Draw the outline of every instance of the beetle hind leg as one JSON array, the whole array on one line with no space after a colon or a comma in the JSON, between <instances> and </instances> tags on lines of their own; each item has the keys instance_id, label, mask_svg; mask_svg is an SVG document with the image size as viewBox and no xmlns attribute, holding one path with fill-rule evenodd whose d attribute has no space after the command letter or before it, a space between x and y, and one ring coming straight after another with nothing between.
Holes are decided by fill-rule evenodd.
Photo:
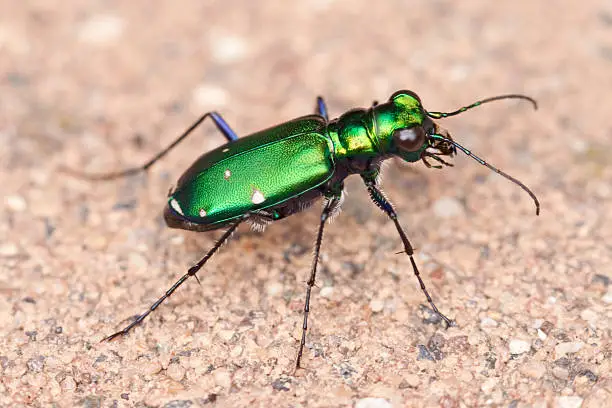
<instances>
[{"instance_id":1,"label":"beetle hind leg","mask_svg":"<svg viewBox=\"0 0 612 408\"><path fill-rule=\"evenodd\" d=\"M168 146L157 154L143 165L119 171L101 174L90 174L75 170L67 167L61 166L59 170L63 172L82 179L93 180L111 180L136 174L147 171L152 165L162 158L194 131L205 119L210 117L213 121L218 130L222 133L229 143L235 142L239 138L236 134L218 112L211 111L204 114L189 127Z\"/></svg>"}]
</instances>

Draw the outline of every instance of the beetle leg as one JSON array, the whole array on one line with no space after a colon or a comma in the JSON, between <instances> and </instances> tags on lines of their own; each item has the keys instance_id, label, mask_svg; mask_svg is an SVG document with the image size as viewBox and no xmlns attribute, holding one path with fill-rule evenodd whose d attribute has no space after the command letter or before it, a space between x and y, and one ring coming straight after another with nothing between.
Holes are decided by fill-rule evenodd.
<instances>
[{"instance_id":1,"label":"beetle leg","mask_svg":"<svg viewBox=\"0 0 612 408\"><path fill-rule=\"evenodd\" d=\"M296 370L300 368L300 364L306 340L306 333L308 325L308 316L310 309L310 299L312 287L315 285L316 274L319 258L319 254L322 241L324 227L326 222L338 209L338 207L341 203L341 193L328 198L321 215L317 238L315 244L310 276L307 282L306 294L303 315L303 323L301 340L296 360L295 369Z\"/></svg>"},{"instance_id":2,"label":"beetle leg","mask_svg":"<svg viewBox=\"0 0 612 408\"><path fill-rule=\"evenodd\" d=\"M237 135L222 117L221 115L214 111L209 113L212 120L217 127L220 132L224 135L228 142L234 142L239 139Z\"/></svg>"},{"instance_id":3,"label":"beetle leg","mask_svg":"<svg viewBox=\"0 0 612 408\"><path fill-rule=\"evenodd\" d=\"M321 116L326 120L324 121L329 121L328 112L326 104L323 98L324 97L318 96L316 100L316 102L315 113Z\"/></svg>"},{"instance_id":4,"label":"beetle leg","mask_svg":"<svg viewBox=\"0 0 612 408\"><path fill-rule=\"evenodd\" d=\"M204 114L167 147L158 153L143 165L116 172L101 174L88 174L64 167L60 167L60 170L76 177L92 180L110 180L136 174L145 171L164 156L181 142L197 128L206 118L210 117L218 129L231 144L239 138L224 119L216 112L212 111Z\"/></svg>"},{"instance_id":5,"label":"beetle leg","mask_svg":"<svg viewBox=\"0 0 612 408\"><path fill-rule=\"evenodd\" d=\"M227 230L203 258L189 269L187 273L185 274L178 280L156 301L149 307L149 309L140 315L131 323L123 329L101 340L102 341L110 341L121 335L125 335L133 328L139 324L151 313L155 310L183 284L189 277L193 276L197 279L196 274L204 265L231 236L236 229L242 222L248 218L247 214L229 227Z\"/></svg>"},{"instance_id":6,"label":"beetle leg","mask_svg":"<svg viewBox=\"0 0 612 408\"><path fill-rule=\"evenodd\" d=\"M421 288L425 295L430 306L437 315L444 320L448 328L454 323L439 311L428 292L419 272L413 256L414 253L413 248L399 222L395 210L390 202L386 198L384 194L376 185L375 179L374 179L369 175L362 175L362 177L372 200L379 208L383 210L394 223L404 246L404 252L409 256L413 271L419 282Z\"/></svg>"}]
</instances>

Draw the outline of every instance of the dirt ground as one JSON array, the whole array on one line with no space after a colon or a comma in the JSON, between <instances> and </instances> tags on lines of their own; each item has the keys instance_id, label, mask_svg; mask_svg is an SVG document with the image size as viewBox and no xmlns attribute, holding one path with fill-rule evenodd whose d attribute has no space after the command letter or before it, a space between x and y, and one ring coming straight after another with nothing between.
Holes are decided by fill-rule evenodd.
<instances>
[{"instance_id":1,"label":"dirt ground","mask_svg":"<svg viewBox=\"0 0 612 408\"><path fill-rule=\"evenodd\" d=\"M612 397L612 267L612 97L612 2L608 0L510 1L464 0L413 1L319 0L290 2L237 0L0 1L0 406L329 407L605 407ZM85 182L58 171L62 165L91 172L112 171L144 163L205 111L216 109L242 135L312 112L316 95L325 95L332 116L388 98L396 89L414 89L429 110L452 110L483 97L520 91L539 100L539 111L520 101L498 102L443 121L455 139L531 187L543 206L538 218L531 200L521 189L462 154L453 160L455 167L441 170L389 160L383 183L417 252L417 262L437 306L458 324L447 330L434 320L412 271L392 223L371 203L358 176L348 180L344 210L326 230L302 369L293 376L292 367L300 336L303 303L320 206L271 226L262 235L245 228L200 272L201 286L191 280L130 335L110 343L99 342L146 308L212 246L219 233L194 233L166 228L161 215L168 190L197 156L224 141L209 123L146 174L110 182Z\"/></svg>"}]
</instances>

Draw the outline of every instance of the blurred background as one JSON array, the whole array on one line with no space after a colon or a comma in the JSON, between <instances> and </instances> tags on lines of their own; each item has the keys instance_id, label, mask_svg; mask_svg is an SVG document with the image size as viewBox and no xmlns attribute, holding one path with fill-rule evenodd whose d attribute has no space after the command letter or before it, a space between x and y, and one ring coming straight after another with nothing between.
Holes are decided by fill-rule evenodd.
<instances>
[{"instance_id":1,"label":"blurred background","mask_svg":"<svg viewBox=\"0 0 612 408\"><path fill-rule=\"evenodd\" d=\"M612 294L610 290L612 170L611 166L612 2L608 0L512 1L318 0L289 2L232 0L220 1L0 0L0 262L0 405L56 403L60 406L235 406L254 405L387 407L422 406L597 407L610 398L610 330ZM529 104L506 100L443 121L456 140L528 185L539 196L543 213L536 219L530 198L517 187L465 157L457 157L454 168L439 170L389 161L383 183L418 254L417 260L436 305L459 324L448 331L433 323L416 282L392 224L371 204L359 180L350 181L343 213L326 231L303 371L290 375L300 333L304 291L319 208L271 226L262 236L244 229L201 274L202 287L190 282L129 337L107 345L97 342L143 310L213 244L216 235L167 230L160 216L168 189L198 155L224 142L209 123L145 175L107 183L84 182L57 171L61 165L98 173L143 164L204 112L217 109L241 136L313 111L316 95L325 96L332 118L352 108L383 101L399 88L416 91L428 110L450 111L480 98L503 93L524 93L537 99L541 108L534 113Z\"/></svg>"}]
</instances>

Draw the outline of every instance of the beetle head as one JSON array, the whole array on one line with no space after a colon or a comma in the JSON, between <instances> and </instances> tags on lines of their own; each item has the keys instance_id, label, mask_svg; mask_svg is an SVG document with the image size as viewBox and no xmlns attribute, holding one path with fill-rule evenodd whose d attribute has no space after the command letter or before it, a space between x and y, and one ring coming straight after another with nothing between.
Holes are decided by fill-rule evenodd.
<instances>
[{"instance_id":1,"label":"beetle head","mask_svg":"<svg viewBox=\"0 0 612 408\"><path fill-rule=\"evenodd\" d=\"M435 112L425 110L418 95L411 91L397 91L390 98L389 103L382 105L374 115L379 136L386 140L387 152L396 155L409 162L415 162L421 159L427 167L434 167L439 168L443 165L450 166L441 156L451 156L457 153L458 149L473 159L518 185L531 196L536 206L536 214L539 214L539 203L533 192L521 182L475 155L470 151L455 141L448 132L432 120L457 115L486 103L504 99L521 99L530 101L537 110L537 104L535 100L527 96L519 94L513 94L501 95L483 99L451 112ZM430 157L442 165L432 166L426 159ZM391 135L390 140L383 135Z\"/></svg>"},{"instance_id":2,"label":"beetle head","mask_svg":"<svg viewBox=\"0 0 612 408\"><path fill-rule=\"evenodd\" d=\"M451 156L456 154L456 149L452 142L452 138L448 131L434 122L422 105L419 96L411 91L398 91L391 96L389 102L392 107L393 118L392 127L387 130L391 132L389 152L394 154L409 162L415 162L421 159L428 167L432 167L427 160L428 156L441 163L448 165L440 156ZM445 140L432 137L440 134Z\"/></svg>"}]
</instances>

